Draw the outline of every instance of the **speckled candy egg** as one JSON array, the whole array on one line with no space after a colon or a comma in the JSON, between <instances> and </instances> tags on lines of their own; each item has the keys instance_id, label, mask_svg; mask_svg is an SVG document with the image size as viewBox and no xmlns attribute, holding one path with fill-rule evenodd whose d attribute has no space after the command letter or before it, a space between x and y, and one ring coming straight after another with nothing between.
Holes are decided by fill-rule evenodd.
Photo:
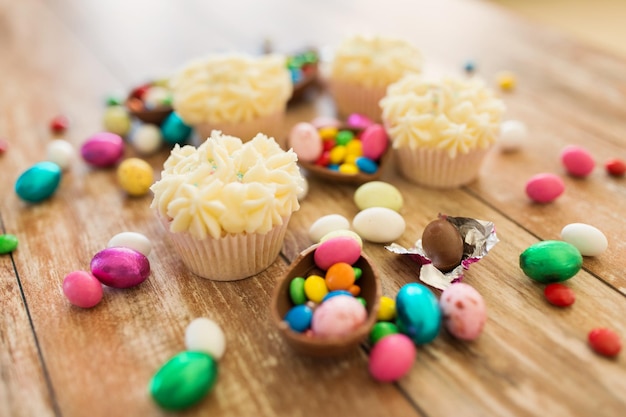
<instances>
[{"instance_id":1,"label":"speckled candy egg","mask_svg":"<svg viewBox=\"0 0 626 417\"><path fill-rule=\"evenodd\" d=\"M403 286L398 293L396 299L396 321L400 332L407 335L417 344L424 344L430 342L435 339L439 332L441 321L441 313L437 299L430 289L423 285L418 283L410 283Z\"/></svg>"},{"instance_id":2,"label":"speckled candy egg","mask_svg":"<svg viewBox=\"0 0 626 417\"><path fill-rule=\"evenodd\" d=\"M42 201L50 197L57 189L61 179L61 168L56 164L45 160L34 165L22 173L18 178L15 184L15 191L18 196L25 201L34 203Z\"/></svg>"},{"instance_id":3,"label":"speckled candy egg","mask_svg":"<svg viewBox=\"0 0 626 417\"><path fill-rule=\"evenodd\" d=\"M441 295L439 304L443 315L443 320L444 326L454 337L464 340L475 340L481 333L487 318L485 303L481 295L474 288L467 284L463 283L455 283L445 289Z\"/></svg>"},{"instance_id":4,"label":"speckled candy egg","mask_svg":"<svg viewBox=\"0 0 626 417\"><path fill-rule=\"evenodd\" d=\"M103 168L113 166L121 160L124 150L123 140L119 135L107 132L100 132L88 138L81 148L81 155L86 162L93 166Z\"/></svg>"},{"instance_id":5,"label":"speckled candy egg","mask_svg":"<svg viewBox=\"0 0 626 417\"><path fill-rule=\"evenodd\" d=\"M316 128L311 123L302 122L295 125L291 130L289 134L289 145L302 161L313 162L319 158L323 150L322 140Z\"/></svg>"},{"instance_id":6,"label":"speckled candy egg","mask_svg":"<svg viewBox=\"0 0 626 417\"><path fill-rule=\"evenodd\" d=\"M131 196L141 196L148 193L152 184L154 181L154 175L152 167L144 160L137 158L130 158L123 161L119 166L117 170L117 176L118 182L123 190L127 192Z\"/></svg>"},{"instance_id":7,"label":"speckled candy egg","mask_svg":"<svg viewBox=\"0 0 626 417\"><path fill-rule=\"evenodd\" d=\"M116 288L129 288L140 284L147 279L150 273L150 266L148 258L141 253L129 248L121 247L111 247L103 250L97 253L92 260L90 265L92 273L99 281L108 286Z\"/></svg>"},{"instance_id":8,"label":"speckled candy egg","mask_svg":"<svg viewBox=\"0 0 626 417\"><path fill-rule=\"evenodd\" d=\"M313 332L316 336L325 337L341 336L349 334L354 331L367 320L367 312L363 304L354 297L343 295L337 295L326 300L314 310L311 326Z\"/></svg>"}]
</instances>

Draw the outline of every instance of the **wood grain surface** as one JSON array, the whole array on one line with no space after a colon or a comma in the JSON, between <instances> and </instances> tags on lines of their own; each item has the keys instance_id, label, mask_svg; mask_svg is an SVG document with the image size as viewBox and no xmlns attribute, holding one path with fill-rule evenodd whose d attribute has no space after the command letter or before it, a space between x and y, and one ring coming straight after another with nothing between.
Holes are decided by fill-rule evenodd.
<instances>
[{"instance_id":1,"label":"wood grain surface","mask_svg":"<svg viewBox=\"0 0 626 417\"><path fill-rule=\"evenodd\" d=\"M184 349L184 328L194 317L210 317L223 327L228 343L216 387L201 403L180 415L259 416L598 416L626 416L626 355L611 359L595 355L587 344L587 332L596 327L610 327L626 338L626 228L623 218L626 205L626 179L607 176L601 164L610 157L626 157L626 60L582 46L552 30L522 20L504 10L479 1L342 0L298 1L158 1L0 0L0 137L8 140L10 149L0 157L0 228L19 237L19 248L11 255L0 255L0 297L3 315L0 328L0 416L155 416L171 414L160 410L147 394L147 384L154 372L169 358ZM125 91L143 81L172 73L188 59L218 51L237 50L256 54L268 39L277 51L290 52L306 46L332 47L346 35L361 32L406 37L423 51L428 74L460 74L467 58L477 61L478 73L494 86L497 71L514 70L519 82L514 92L502 94L507 107L506 118L524 120L531 133L521 152L504 155L496 149L488 157L476 182L464 188L442 191L415 186L397 176L392 161L381 176L402 191L407 229L397 243L409 247L419 238L424 227L440 213L494 221L500 241L484 260L472 266L464 278L485 297L489 316L483 335L475 342L458 342L443 331L433 343L420 347L412 372L395 384L380 384L369 377L367 348L337 359L313 359L293 353L270 322L269 301L276 281L298 253L312 244L307 232L312 222L324 214L339 213L351 219L358 211L351 198L356 186L333 184L309 177L310 191L300 210L293 215L280 257L267 271L247 280L223 283L201 279L187 271L172 249L149 206L152 197L128 198L117 185L114 170L94 170L77 158L64 176L54 197L35 206L22 202L12 189L16 179L29 166L46 158L49 119L61 113L71 118L71 127L64 137L77 147L90 135L101 130L105 95ZM558 239L561 227L574 222L590 223L606 233L610 248L597 258L585 257L582 271L567 283L577 294L577 302L568 309L553 308L543 298L543 287L526 278L518 265L519 253L539 240ZM137 230L152 239L151 275L143 285L127 290L106 289L102 303L89 311L70 306L62 293L62 278L71 271L88 269L90 260L115 233ZM365 243L364 251L374 260L381 275L384 294L393 297L402 285L420 280L416 263L387 252L381 244ZM552 204L531 204L523 191L526 179L539 172L554 172L564 179L567 192ZM599 164L587 179L567 177L557 155L568 143L586 146ZM283 130L319 114L332 115L335 107L323 90L310 102L290 108ZM158 171L168 154L165 150L146 159ZM129 146L124 156L136 155Z\"/></svg>"}]
</instances>

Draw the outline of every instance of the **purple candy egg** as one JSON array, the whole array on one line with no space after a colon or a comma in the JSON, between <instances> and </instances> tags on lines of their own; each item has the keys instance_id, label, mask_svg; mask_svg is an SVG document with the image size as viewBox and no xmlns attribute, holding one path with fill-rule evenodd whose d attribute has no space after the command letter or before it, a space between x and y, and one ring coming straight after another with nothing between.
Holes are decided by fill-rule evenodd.
<instances>
[{"instance_id":1,"label":"purple candy egg","mask_svg":"<svg viewBox=\"0 0 626 417\"><path fill-rule=\"evenodd\" d=\"M150 265L147 257L139 252L129 248L123 247L112 247L103 250L97 253L92 260L90 265L92 273L97 279L105 285L116 288L129 288L141 284L147 278L150 273Z\"/></svg>"},{"instance_id":2,"label":"purple candy egg","mask_svg":"<svg viewBox=\"0 0 626 417\"><path fill-rule=\"evenodd\" d=\"M108 132L101 132L90 136L81 148L81 154L84 160L91 165L98 167L108 167L116 164L122 158L124 149L122 138L116 134Z\"/></svg>"}]
</instances>

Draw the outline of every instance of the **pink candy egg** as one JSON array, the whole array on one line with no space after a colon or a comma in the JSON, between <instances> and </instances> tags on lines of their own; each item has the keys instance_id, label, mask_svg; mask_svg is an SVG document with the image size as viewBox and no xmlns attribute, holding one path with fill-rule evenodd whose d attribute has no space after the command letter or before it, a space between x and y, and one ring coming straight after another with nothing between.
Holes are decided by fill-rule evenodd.
<instances>
[{"instance_id":1,"label":"pink candy egg","mask_svg":"<svg viewBox=\"0 0 626 417\"><path fill-rule=\"evenodd\" d=\"M347 236L339 236L323 241L316 249L314 255L314 263L321 269L326 270L332 265L340 262L344 262L352 265L361 257L361 247L358 241L351 237Z\"/></svg>"},{"instance_id":2,"label":"pink candy egg","mask_svg":"<svg viewBox=\"0 0 626 417\"><path fill-rule=\"evenodd\" d=\"M116 164L122 158L124 149L122 138L117 134L106 132L102 132L93 135L81 146L81 155L85 161L91 165L98 167L108 167Z\"/></svg>"},{"instance_id":3,"label":"pink candy egg","mask_svg":"<svg viewBox=\"0 0 626 417\"><path fill-rule=\"evenodd\" d=\"M149 276L150 270L149 262L146 256L139 252L129 248L123 247L112 247L103 250L97 253L92 260L90 265L93 275L102 283L108 286L116 288L129 288L141 284Z\"/></svg>"},{"instance_id":4,"label":"pink candy egg","mask_svg":"<svg viewBox=\"0 0 626 417\"><path fill-rule=\"evenodd\" d=\"M289 136L289 144L300 160L308 162L314 162L321 156L323 149L323 143L318 131L311 123L302 122L295 125L291 130Z\"/></svg>"},{"instance_id":5,"label":"pink candy egg","mask_svg":"<svg viewBox=\"0 0 626 417\"><path fill-rule=\"evenodd\" d=\"M369 360L369 372L374 379L381 382L391 382L396 381L401 378L409 372L415 360L417 352L415 345L410 338L403 334L392 334L384 337L375 344L370 353Z\"/></svg>"},{"instance_id":6,"label":"pink candy egg","mask_svg":"<svg viewBox=\"0 0 626 417\"><path fill-rule=\"evenodd\" d=\"M103 299L103 289L100 281L90 273L83 271L70 272L64 279L63 284L63 292L72 305L83 308L90 308L96 306Z\"/></svg>"},{"instance_id":7,"label":"pink candy egg","mask_svg":"<svg viewBox=\"0 0 626 417\"><path fill-rule=\"evenodd\" d=\"M530 178L526 184L526 194L533 200L540 203L547 203L553 201L563 193L565 189L565 185L561 178L556 175L548 173L541 173Z\"/></svg>"},{"instance_id":8,"label":"pink candy egg","mask_svg":"<svg viewBox=\"0 0 626 417\"><path fill-rule=\"evenodd\" d=\"M382 125L378 124L372 124L365 129L361 134L360 137L362 144L363 155L373 160L378 160L383 155L387 148L389 141L386 133Z\"/></svg>"},{"instance_id":9,"label":"pink candy egg","mask_svg":"<svg viewBox=\"0 0 626 417\"><path fill-rule=\"evenodd\" d=\"M561 160L566 170L570 175L578 177L586 177L592 172L595 166L595 162L592 156L585 148L574 145L569 145L564 148L561 153Z\"/></svg>"},{"instance_id":10,"label":"pink candy egg","mask_svg":"<svg viewBox=\"0 0 626 417\"><path fill-rule=\"evenodd\" d=\"M373 121L364 115L355 113L349 115L346 121L347 125L353 128L364 129L368 127L374 123Z\"/></svg>"},{"instance_id":11,"label":"pink candy egg","mask_svg":"<svg viewBox=\"0 0 626 417\"><path fill-rule=\"evenodd\" d=\"M444 325L451 335L459 339L466 340L475 340L481 333L487 318L485 303L481 295L474 288L467 284L461 283L454 283L442 292L439 303L442 311Z\"/></svg>"},{"instance_id":12,"label":"pink candy egg","mask_svg":"<svg viewBox=\"0 0 626 417\"><path fill-rule=\"evenodd\" d=\"M367 320L367 312L362 303L353 297L345 295L338 295L326 300L314 310L311 327L315 336L324 337L341 336L349 334L355 330Z\"/></svg>"}]
</instances>

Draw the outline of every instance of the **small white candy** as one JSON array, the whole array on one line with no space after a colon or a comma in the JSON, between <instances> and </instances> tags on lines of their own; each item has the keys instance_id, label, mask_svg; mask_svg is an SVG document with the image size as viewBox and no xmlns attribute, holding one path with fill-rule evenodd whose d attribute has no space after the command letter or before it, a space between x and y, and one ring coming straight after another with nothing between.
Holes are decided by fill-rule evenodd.
<instances>
[{"instance_id":1,"label":"small white candy","mask_svg":"<svg viewBox=\"0 0 626 417\"><path fill-rule=\"evenodd\" d=\"M132 134L131 142L134 148L140 153L146 155L154 153L159 150L163 143L162 135L160 129L156 125L150 124L143 124L137 128L133 135Z\"/></svg>"},{"instance_id":2,"label":"small white candy","mask_svg":"<svg viewBox=\"0 0 626 417\"><path fill-rule=\"evenodd\" d=\"M61 139L56 139L51 141L50 141L47 147L47 160L56 163L62 170L66 170L70 165L75 156L75 150L71 143L65 140Z\"/></svg>"},{"instance_id":3,"label":"small white candy","mask_svg":"<svg viewBox=\"0 0 626 417\"><path fill-rule=\"evenodd\" d=\"M224 333L217 323L207 318L195 318L187 327L185 333L185 346L187 350L200 351L208 353L218 360L223 356L225 349L226 342Z\"/></svg>"},{"instance_id":4,"label":"small white candy","mask_svg":"<svg viewBox=\"0 0 626 417\"><path fill-rule=\"evenodd\" d=\"M323 243L323 242L332 238L337 237L343 236L350 237L354 239L358 242L362 250L363 246L363 242L360 236L354 231L341 229L342 230L335 230L328 233L322 237L319 241L319 243Z\"/></svg>"},{"instance_id":5,"label":"small white candy","mask_svg":"<svg viewBox=\"0 0 626 417\"><path fill-rule=\"evenodd\" d=\"M377 243L382 243L391 242L397 239L404 233L406 226L405 221L401 215L395 211L391 209L383 207L370 207L358 213L354 218L352 224L354 230L365 240Z\"/></svg>"},{"instance_id":6,"label":"small white candy","mask_svg":"<svg viewBox=\"0 0 626 417\"><path fill-rule=\"evenodd\" d=\"M342 230L350 228L350 222L344 216L337 214L331 214L319 218L312 224L309 230L309 235L311 239L315 242L319 242L322 237L330 232L337 230Z\"/></svg>"},{"instance_id":7,"label":"small white candy","mask_svg":"<svg viewBox=\"0 0 626 417\"><path fill-rule=\"evenodd\" d=\"M519 150L524 142L527 140L528 135L528 131L526 126L523 122L515 120L503 121L500 127L500 134L498 142L501 150L505 152L513 152Z\"/></svg>"},{"instance_id":8,"label":"small white candy","mask_svg":"<svg viewBox=\"0 0 626 417\"><path fill-rule=\"evenodd\" d=\"M580 251L583 256L597 256L604 252L608 246L608 242L606 237L600 230L593 226L581 223L573 223L565 226L561 232L561 237L564 241L573 245Z\"/></svg>"},{"instance_id":9,"label":"small white candy","mask_svg":"<svg viewBox=\"0 0 626 417\"><path fill-rule=\"evenodd\" d=\"M302 201L307 196L309 188L308 180L303 175L302 190L298 193L297 197L298 201Z\"/></svg>"},{"instance_id":10,"label":"small white candy","mask_svg":"<svg viewBox=\"0 0 626 417\"><path fill-rule=\"evenodd\" d=\"M106 247L126 247L137 251L141 253L147 257L150 253L152 249L152 245L150 240L144 235L136 232L121 232L111 238Z\"/></svg>"}]
</instances>

